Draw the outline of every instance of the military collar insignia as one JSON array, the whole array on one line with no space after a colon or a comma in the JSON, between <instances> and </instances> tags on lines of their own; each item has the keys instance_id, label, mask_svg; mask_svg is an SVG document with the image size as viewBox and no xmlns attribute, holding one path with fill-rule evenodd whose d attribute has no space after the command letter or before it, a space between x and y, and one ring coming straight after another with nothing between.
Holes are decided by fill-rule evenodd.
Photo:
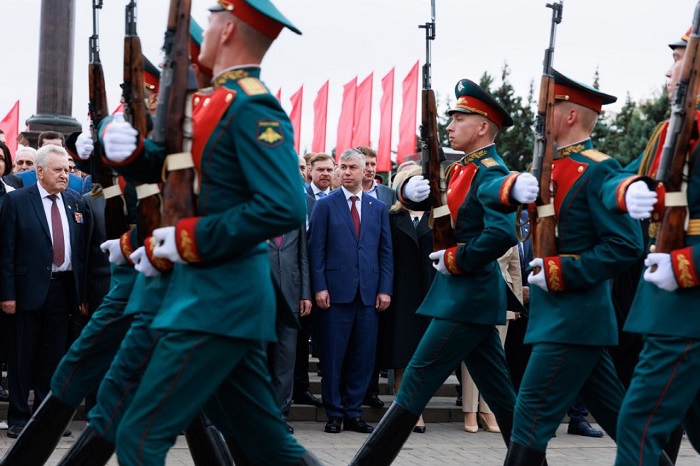
<instances>
[{"instance_id":1,"label":"military collar insignia","mask_svg":"<svg viewBox=\"0 0 700 466\"><path fill-rule=\"evenodd\" d=\"M569 157L572 153L579 153L586 149L585 145L578 143L580 144L575 144L567 146L558 150L560 158Z\"/></svg>"},{"instance_id":2,"label":"military collar insignia","mask_svg":"<svg viewBox=\"0 0 700 466\"><path fill-rule=\"evenodd\" d=\"M230 80L234 80L235 81L249 76L248 70L240 69L235 69L226 71L218 75L213 81L213 86L218 87L222 85L226 82Z\"/></svg>"},{"instance_id":3,"label":"military collar insignia","mask_svg":"<svg viewBox=\"0 0 700 466\"><path fill-rule=\"evenodd\" d=\"M480 149L476 151L471 153L464 156L460 161L461 164L466 165L479 159L484 156L488 153L488 149Z\"/></svg>"}]
</instances>

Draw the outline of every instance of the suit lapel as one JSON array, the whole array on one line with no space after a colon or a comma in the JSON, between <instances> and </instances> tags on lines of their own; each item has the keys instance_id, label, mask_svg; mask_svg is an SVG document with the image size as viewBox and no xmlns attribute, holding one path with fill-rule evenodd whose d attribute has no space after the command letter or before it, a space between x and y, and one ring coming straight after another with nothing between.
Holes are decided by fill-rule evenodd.
<instances>
[{"instance_id":1,"label":"suit lapel","mask_svg":"<svg viewBox=\"0 0 700 466\"><path fill-rule=\"evenodd\" d=\"M362 227L363 223L369 225L369 220L374 214L376 205L374 201L377 199L363 192L362 201L362 212L361 217L360 240L364 234L365 228Z\"/></svg>"},{"instance_id":2,"label":"suit lapel","mask_svg":"<svg viewBox=\"0 0 700 466\"><path fill-rule=\"evenodd\" d=\"M29 188L29 195L30 201L41 224L47 236L51 239L51 235L48 223L44 209L43 204L37 185L35 184Z\"/></svg>"},{"instance_id":3,"label":"suit lapel","mask_svg":"<svg viewBox=\"0 0 700 466\"><path fill-rule=\"evenodd\" d=\"M407 213L405 214L398 214L398 219L397 217L396 224L397 230L401 232L413 240L417 245L418 239L417 231L413 224L411 216Z\"/></svg>"},{"instance_id":4,"label":"suit lapel","mask_svg":"<svg viewBox=\"0 0 700 466\"><path fill-rule=\"evenodd\" d=\"M355 238L359 241L355 229L350 213L347 200L346 199L343 190L339 188L336 192L337 192L332 199L336 207L339 211L346 224L351 231Z\"/></svg>"},{"instance_id":5,"label":"suit lapel","mask_svg":"<svg viewBox=\"0 0 700 466\"><path fill-rule=\"evenodd\" d=\"M424 212L423 216L422 216L420 221L416 230L418 237L420 238L427 234L431 233L432 229L430 228L429 221L430 216L429 212Z\"/></svg>"}]
</instances>

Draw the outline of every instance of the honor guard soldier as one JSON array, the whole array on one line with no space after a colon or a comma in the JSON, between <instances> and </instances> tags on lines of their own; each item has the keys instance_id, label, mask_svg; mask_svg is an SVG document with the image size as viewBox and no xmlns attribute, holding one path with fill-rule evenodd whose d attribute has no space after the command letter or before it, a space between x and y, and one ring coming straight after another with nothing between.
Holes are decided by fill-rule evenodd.
<instances>
[{"instance_id":1,"label":"honor guard soldier","mask_svg":"<svg viewBox=\"0 0 700 466\"><path fill-rule=\"evenodd\" d=\"M619 416L618 427L618 445L616 465L653 465L675 429L681 422L694 449L700 452L700 340L700 325L697 314L700 303L700 147L696 139L691 144L686 166L688 179L685 191L688 219L685 230L684 246L669 253L655 253L652 245L645 261L646 269L639 284L624 330L643 335L644 344ZM619 176L615 181L613 204L633 217L638 219L651 218L649 233L653 244L666 206L672 205L663 183L651 181L656 177L669 126L669 120L659 125L648 143L644 153L632 166L638 172L628 177ZM682 70L690 33L690 29L679 41L669 44L673 54L673 63L666 75L669 80L666 87L670 98L674 94ZM694 133L699 131L700 112L695 110Z\"/></svg>"},{"instance_id":2,"label":"honor guard soldier","mask_svg":"<svg viewBox=\"0 0 700 466\"><path fill-rule=\"evenodd\" d=\"M618 413L624 394L624 388L618 379L606 346L616 345L618 336L615 312L611 298L610 279L641 257L642 237L637 224L627 217L607 209L603 199L603 185L607 177L622 169L616 160L592 148L590 136L603 106L617 99L553 71L555 103L553 114L552 139L559 147L552 166L551 184L556 231L556 256L536 257L530 264L534 269L527 279L530 285L530 315L525 342L534 346L519 389L511 441L505 465L542 465L549 440L553 435L578 393L606 432L615 440Z\"/></svg>"},{"instance_id":3,"label":"honor guard soldier","mask_svg":"<svg viewBox=\"0 0 700 466\"><path fill-rule=\"evenodd\" d=\"M160 334L138 390L117 431L117 454L121 465L163 465L168 450L202 405L230 442L235 442L252 462L285 465L320 464L288 432L272 390L263 343L275 340L275 294L270 276L265 240L297 228L305 221L306 205L299 178L291 123L275 97L260 80L260 61L283 28L300 33L268 0L220 0L211 11L198 62L214 72L213 86L194 95L192 157L199 181L198 216L181 219L176 225L155 230L153 257L175 262L170 285L151 327ZM126 177L146 183L159 179L167 153L163 147L139 136L128 123L115 121L102 129L106 156ZM240 422L241 418L255 424L254 428Z\"/></svg>"},{"instance_id":4,"label":"honor guard soldier","mask_svg":"<svg viewBox=\"0 0 700 466\"><path fill-rule=\"evenodd\" d=\"M451 165L447 172L447 201L457 243L454 247L434 252L430 256L439 272L417 313L433 318L404 374L396 400L352 461L352 465L382 466L390 464L398 454L431 397L460 362L465 362L480 392L494 412L506 444L510 438L515 392L509 377L503 348L496 325L504 325L506 321L506 291L497 260L516 243L514 214L501 213L487 206L489 202L497 203L498 190L490 187L509 179L512 189L506 194L512 203L533 202L537 193L537 182L531 174L510 174L496 148L494 140L500 129L512 126L513 120L497 102L472 81L463 78L456 85L456 106L450 110L451 122L447 129L452 148L467 153L460 161ZM408 178L397 189L399 200L411 210L430 210L428 181L419 175Z\"/></svg>"}]
</instances>

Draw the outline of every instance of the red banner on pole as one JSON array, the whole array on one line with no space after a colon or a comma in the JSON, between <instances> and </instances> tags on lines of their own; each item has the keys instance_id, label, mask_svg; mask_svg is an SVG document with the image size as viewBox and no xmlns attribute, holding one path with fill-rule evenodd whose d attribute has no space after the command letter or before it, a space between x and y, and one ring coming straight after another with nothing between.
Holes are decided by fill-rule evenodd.
<instances>
[{"instance_id":1,"label":"red banner on pole","mask_svg":"<svg viewBox=\"0 0 700 466\"><path fill-rule=\"evenodd\" d=\"M314 132L311 147L311 151L315 153L324 152L326 151L327 112L328 106L329 80L319 90L313 105L314 107Z\"/></svg>"},{"instance_id":2,"label":"red banner on pole","mask_svg":"<svg viewBox=\"0 0 700 466\"><path fill-rule=\"evenodd\" d=\"M341 153L352 146L353 135L354 115L357 85L357 76L343 86L343 98L338 126L336 146L336 162L338 161Z\"/></svg>"},{"instance_id":3,"label":"red banner on pole","mask_svg":"<svg viewBox=\"0 0 700 466\"><path fill-rule=\"evenodd\" d=\"M373 72L357 87L354 114L352 147L363 146L371 146L371 139L370 135L371 127L371 115L373 83Z\"/></svg>"},{"instance_id":4,"label":"red banner on pole","mask_svg":"<svg viewBox=\"0 0 700 466\"><path fill-rule=\"evenodd\" d=\"M402 82L403 100L403 106L399 124L399 141L397 149L397 164L402 163L405 156L416 152L417 136L418 85L419 67L419 62L416 62Z\"/></svg>"},{"instance_id":5,"label":"red banner on pole","mask_svg":"<svg viewBox=\"0 0 700 466\"><path fill-rule=\"evenodd\" d=\"M19 100L15 102L12 108L4 118L0 122L0 128L4 131L6 143L7 146L10 150L13 160L17 150L18 145L17 141L17 137L19 133L18 127L19 125Z\"/></svg>"},{"instance_id":6,"label":"red banner on pole","mask_svg":"<svg viewBox=\"0 0 700 466\"><path fill-rule=\"evenodd\" d=\"M391 152L392 132L393 114L394 80L395 70L393 67L388 74L382 78L382 89L383 93L380 102L380 123L379 136L377 150L377 172L387 172L391 171Z\"/></svg>"},{"instance_id":7,"label":"red banner on pole","mask_svg":"<svg viewBox=\"0 0 700 466\"><path fill-rule=\"evenodd\" d=\"M290 101L292 104L292 108L290 114L290 118L294 133L294 147L296 152L299 153L300 147L301 125L303 90L303 84L298 91L291 96Z\"/></svg>"},{"instance_id":8,"label":"red banner on pole","mask_svg":"<svg viewBox=\"0 0 700 466\"><path fill-rule=\"evenodd\" d=\"M279 88L276 94L275 95L275 96L280 103L281 103L281 88Z\"/></svg>"}]
</instances>

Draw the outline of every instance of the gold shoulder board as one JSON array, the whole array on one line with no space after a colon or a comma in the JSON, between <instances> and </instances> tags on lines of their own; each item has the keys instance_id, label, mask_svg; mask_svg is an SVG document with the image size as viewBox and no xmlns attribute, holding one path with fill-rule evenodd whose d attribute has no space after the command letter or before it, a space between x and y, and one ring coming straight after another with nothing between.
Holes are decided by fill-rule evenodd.
<instances>
[{"instance_id":1,"label":"gold shoulder board","mask_svg":"<svg viewBox=\"0 0 700 466\"><path fill-rule=\"evenodd\" d=\"M484 166L488 168L499 165L493 158L489 157L488 158L482 159L481 162Z\"/></svg>"},{"instance_id":2,"label":"gold shoulder board","mask_svg":"<svg viewBox=\"0 0 700 466\"><path fill-rule=\"evenodd\" d=\"M238 83L244 92L248 95L254 95L267 94L268 92L267 88L263 85L261 81L256 78L252 77L246 77L238 80Z\"/></svg>"},{"instance_id":3,"label":"gold shoulder board","mask_svg":"<svg viewBox=\"0 0 700 466\"><path fill-rule=\"evenodd\" d=\"M596 162L601 162L610 158L610 156L596 150L590 149L581 152L581 156L582 155Z\"/></svg>"}]
</instances>

